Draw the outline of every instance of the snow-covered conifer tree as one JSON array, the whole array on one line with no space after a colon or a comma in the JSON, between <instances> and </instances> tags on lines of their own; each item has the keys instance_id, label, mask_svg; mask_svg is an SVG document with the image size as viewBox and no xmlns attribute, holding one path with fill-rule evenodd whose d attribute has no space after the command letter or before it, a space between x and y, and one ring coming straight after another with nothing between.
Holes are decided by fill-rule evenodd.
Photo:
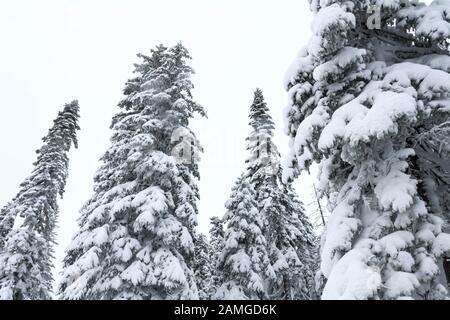
<instances>
[{"instance_id":1,"label":"snow-covered conifer tree","mask_svg":"<svg viewBox=\"0 0 450 320\"><path fill-rule=\"evenodd\" d=\"M211 226L209 234L210 234L211 256L212 261L211 265L212 269L211 272L212 280L210 284L210 298L214 297L215 294L222 283L222 274L219 267L220 256L224 247L224 237L225 233L224 230L223 221L219 217L215 216L210 218L210 222Z\"/></svg>"},{"instance_id":2,"label":"snow-covered conifer tree","mask_svg":"<svg viewBox=\"0 0 450 320\"><path fill-rule=\"evenodd\" d=\"M198 189L195 182L198 177L198 154L201 148L189 126L190 119L197 113L205 115L203 108L192 100L191 91L193 87L191 80L192 68L186 64L190 57L186 49L180 44L170 48L159 46L148 56L140 54L141 63L135 65L137 77L128 81L124 91L125 99L118 104L121 110L113 119L111 146L102 158L103 163L95 175L94 195L81 210L80 227L68 249L64 261L65 267L59 289L61 299L197 299L198 294L192 267L194 253L193 234L196 223Z\"/></svg>"},{"instance_id":3,"label":"snow-covered conifer tree","mask_svg":"<svg viewBox=\"0 0 450 320\"><path fill-rule=\"evenodd\" d=\"M280 156L276 146L273 141L275 127L261 90L257 89L250 110L250 124L252 131L248 139L248 150L251 156L247 161L247 176L254 185L256 193L256 200L259 205L259 211L266 221L267 229L265 234L272 264L276 277L271 282L268 290L270 299L292 300L303 299L311 299L313 290L314 268L313 254L315 242L314 230L305 215L303 207L289 184L283 183L281 173Z\"/></svg>"},{"instance_id":4,"label":"snow-covered conifer tree","mask_svg":"<svg viewBox=\"0 0 450 320\"><path fill-rule=\"evenodd\" d=\"M0 299L9 300L27 300L50 299L52 290L52 271L53 245L55 241L55 230L58 214L58 197L63 195L68 174L69 159L67 154L73 144L77 147L76 133L78 129L79 108L77 100L64 106L63 111L59 113L47 135L43 139L44 144L37 152L38 156L32 174L21 184L19 194L0 211Z\"/></svg>"},{"instance_id":5,"label":"snow-covered conifer tree","mask_svg":"<svg viewBox=\"0 0 450 320\"><path fill-rule=\"evenodd\" d=\"M8 202L4 207L0 209L0 248L2 248L6 236L13 226L14 225L15 217L10 210L11 205L12 207L12 202Z\"/></svg>"},{"instance_id":6,"label":"snow-covered conifer tree","mask_svg":"<svg viewBox=\"0 0 450 320\"><path fill-rule=\"evenodd\" d=\"M198 290L199 298L201 300L209 300L211 297L211 293L213 277L213 272L214 260L212 260L213 254L211 245L205 235L201 234L195 234L194 236L195 254L193 266L194 274Z\"/></svg>"},{"instance_id":7,"label":"snow-covered conifer tree","mask_svg":"<svg viewBox=\"0 0 450 320\"><path fill-rule=\"evenodd\" d=\"M219 217L215 216L210 218L210 222L211 226L210 231L210 243L212 247L212 249L215 255L219 255L223 248L224 231L223 222Z\"/></svg>"},{"instance_id":8,"label":"snow-covered conifer tree","mask_svg":"<svg viewBox=\"0 0 450 320\"><path fill-rule=\"evenodd\" d=\"M327 281L322 298L327 299L435 299L447 297L447 291L441 274L443 253L450 250L450 235L443 232L443 223L449 211L449 192L448 139L440 139L447 134L450 109L450 60L448 46L450 31L449 1L435 1L429 5L413 1L372 0L368 1L309 0L315 16L312 26L312 38L296 59L287 74L285 84L289 94L289 104L286 110L287 133L291 138L291 153L286 161L285 180L292 179L314 162L321 162L320 193L329 195L331 214L321 251L321 270Z\"/></svg>"},{"instance_id":9,"label":"snow-covered conifer tree","mask_svg":"<svg viewBox=\"0 0 450 320\"><path fill-rule=\"evenodd\" d=\"M261 211L268 221L268 234L267 239L270 245L269 250L273 267L276 275L276 278L271 285L270 292L270 298L277 300L309 300L314 298L314 279L316 264L314 257L315 249L316 245L313 227L304 214L305 211L302 204L295 193L290 186L283 185L279 182L277 185L265 184L261 188L258 199L261 201Z\"/></svg>"},{"instance_id":10,"label":"snow-covered conifer tree","mask_svg":"<svg viewBox=\"0 0 450 320\"><path fill-rule=\"evenodd\" d=\"M255 277L260 282L261 294L244 295L244 298L275 299L286 300L311 298L314 286L313 254L315 239L312 227L304 214L303 206L294 193L290 185L282 182L280 160L278 151L273 141L274 124L261 90L257 89L250 110L250 124L252 130L248 140L248 149L250 156L247 162L247 169L243 177L238 181L231 199L227 206L228 210L225 220L229 222L225 240L225 254L229 243L243 243L248 240L245 233L256 232L256 236L250 240L261 239L257 242L260 255L259 266L254 267L259 278ZM243 205L238 202L243 200L248 208L255 207L250 221L245 214L251 210L242 211ZM257 227L248 227L251 221L255 221ZM241 234L243 238L236 238L236 234ZM231 274L226 275L231 279L235 275ZM247 277L253 274L247 272ZM253 197L250 201L247 197ZM242 225L247 227L247 231Z\"/></svg>"},{"instance_id":11,"label":"snow-covered conifer tree","mask_svg":"<svg viewBox=\"0 0 450 320\"><path fill-rule=\"evenodd\" d=\"M215 295L215 299L222 300L253 300L268 299L268 294L267 279L275 279L274 271L271 265L267 248L268 244L265 237L266 226L264 217L260 214L256 197L256 193L253 184L249 182L246 177L241 176L238 180L233 188L231 197L226 204L227 211L223 219L227 224L224 241L224 247L220 259L220 267L223 283Z\"/></svg>"}]
</instances>

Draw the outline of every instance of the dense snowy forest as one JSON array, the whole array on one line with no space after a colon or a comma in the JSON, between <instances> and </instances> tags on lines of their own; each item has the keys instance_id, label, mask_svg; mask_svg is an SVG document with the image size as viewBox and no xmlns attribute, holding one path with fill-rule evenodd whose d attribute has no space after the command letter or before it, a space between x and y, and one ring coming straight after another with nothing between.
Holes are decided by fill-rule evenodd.
<instances>
[{"instance_id":1,"label":"dense snowy forest","mask_svg":"<svg viewBox=\"0 0 450 320\"><path fill-rule=\"evenodd\" d=\"M426 3L410 0L307 0L313 17L309 40L290 64L283 83L287 105L284 109L267 104L263 90L255 89L252 103L247 106L249 134L245 140L247 157L230 191L222 212L211 218L209 235L199 231L199 219L206 219L199 210L202 155L206 153L193 122L197 118L208 120L208 112L214 105L202 106L195 98L192 56L181 42L173 46L158 45L146 54L137 54L133 78L127 81L110 127L110 143L94 176L94 189L78 214L76 232L66 250L61 274L55 282L54 267L60 199L64 196L69 175L69 151L78 146L80 112L84 105L76 100L63 106L43 140L31 173L20 186L16 196L0 209L0 300L438 300L450 300L450 0L437 0ZM296 188L305 172L319 171L308 199L310 203L303 203ZM288 155L282 155L274 137L278 125L271 116L283 112L285 141L289 146Z\"/></svg>"}]
</instances>

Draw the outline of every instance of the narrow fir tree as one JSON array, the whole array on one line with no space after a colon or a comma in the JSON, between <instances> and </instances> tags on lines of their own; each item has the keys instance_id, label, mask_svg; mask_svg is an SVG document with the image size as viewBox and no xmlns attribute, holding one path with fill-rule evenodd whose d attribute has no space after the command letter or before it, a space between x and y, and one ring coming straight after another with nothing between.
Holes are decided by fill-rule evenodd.
<instances>
[{"instance_id":1,"label":"narrow fir tree","mask_svg":"<svg viewBox=\"0 0 450 320\"><path fill-rule=\"evenodd\" d=\"M314 286L314 267L313 256L315 241L314 230L305 215L303 206L294 193L290 185L283 183L279 152L273 141L275 127L261 90L257 89L254 96L254 100L250 110L250 125L253 129L248 139L249 143L248 150L251 156L248 160L246 175L254 185L260 213L266 221L267 226L266 237L272 265L276 275L275 279L269 280L268 292L271 299L284 300L312 299Z\"/></svg>"},{"instance_id":2,"label":"narrow fir tree","mask_svg":"<svg viewBox=\"0 0 450 320\"><path fill-rule=\"evenodd\" d=\"M210 218L210 222L211 226L209 234L210 234L210 241L212 253L211 255L212 263L211 262L212 270L212 278L210 290L210 296L212 299L223 282L222 275L219 266L220 256L223 250L224 246L224 238L225 234L224 230L223 221L219 217L215 216Z\"/></svg>"},{"instance_id":3,"label":"narrow fir tree","mask_svg":"<svg viewBox=\"0 0 450 320\"><path fill-rule=\"evenodd\" d=\"M251 277L258 280L258 287L261 291L249 294L239 295L242 290L232 292L237 297L243 298L276 299L282 300L291 299L311 299L314 286L313 252L315 241L312 226L305 217L303 206L296 197L290 186L282 182L280 159L279 153L273 141L274 124L270 116L261 90L257 89L254 96L254 100L250 110L250 124L252 131L247 140L250 156L247 162L247 169L245 174L238 182L228 206L228 212L225 219L229 222L225 240L226 244L224 254L229 254L227 245L236 241L244 246L252 242L253 247L246 247L245 252L254 251L259 252L259 260L251 259L252 263L256 261L261 265L254 265L246 275L245 282L241 273L239 283L255 285L250 281ZM247 229L241 227L248 225L252 220L257 227L252 226ZM232 279L233 274L227 271L225 278ZM236 238L236 234L243 233L242 238Z\"/></svg>"},{"instance_id":4,"label":"narrow fir tree","mask_svg":"<svg viewBox=\"0 0 450 320\"><path fill-rule=\"evenodd\" d=\"M320 192L329 195L329 206L332 210L321 250L321 271L327 279L322 298L327 299L433 299L444 298L448 295L440 272L444 252L450 251L450 235L442 232L449 201L448 139L441 139L440 133L448 131L450 91L450 60L448 46L450 35L450 22L448 18L448 1L435 1L429 5L413 1L329 1L309 0L316 19L312 25L313 38L295 61L286 78L290 102L286 112L287 133L291 138L291 152L284 171L286 181L295 178L313 162L321 162Z\"/></svg>"},{"instance_id":5,"label":"narrow fir tree","mask_svg":"<svg viewBox=\"0 0 450 320\"><path fill-rule=\"evenodd\" d=\"M205 235L201 234L195 234L194 239L195 251L195 255L193 267L195 277L199 295L199 300L209 300L211 297L211 292L213 277L213 270L214 260L212 260L213 253L211 245Z\"/></svg>"},{"instance_id":6,"label":"narrow fir tree","mask_svg":"<svg viewBox=\"0 0 450 320\"><path fill-rule=\"evenodd\" d=\"M198 176L198 155L200 146L189 126L189 120L197 113L205 115L203 108L192 100L191 91L193 87L191 80L193 70L186 64L190 57L186 49L180 44L170 48L159 46L148 55L138 55L143 61L136 66L137 77L128 81L124 91L126 97L119 105L121 111L113 118L111 146L102 158L103 164L95 176L94 195L82 209L79 221L80 227L66 253L65 267L59 289L61 299L194 299L199 298L192 268L194 252L193 235L196 222L198 191L195 180Z\"/></svg>"},{"instance_id":7,"label":"narrow fir tree","mask_svg":"<svg viewBox=\"0 0 450 320\"><path fill-rule=\"evenodd\" d=\"M215 295L215 299L222 300L255 300L268 299L267 279L271 279L275 278L275 274L271 265L267 248L268 244L265 237L265 218L260 214L256 200L256 193L252 184L242 175L238 180L232 191L232 195L226 204L227 212L224 217L224 220L227 224L224 241L224 247L220 259L220 267L223 279L223 283Z\"/></svg>"},{"instance_id":8,"label":"narrow fir tree","mask_svg":"<svg viewBox=\"0 0 450 320\"><path fill-rule=\"evenodd\" d=\"M55 230L58 214L58 197L63 195L68 174L68 166L69 160L67 155L73 143L77 148L76 133L78 129L79 108L78 101L66 105L63 110L54 121L54 125L43 139L44 144L42 148L37 151L38 156L32 175L22 184L18 194L1 212L0 231L2 239L0 243L0 299L15 300L26 300L51 299L53 277L51 272L53 253L53 246L55 242Z\"/></svg>"}]
</instances>

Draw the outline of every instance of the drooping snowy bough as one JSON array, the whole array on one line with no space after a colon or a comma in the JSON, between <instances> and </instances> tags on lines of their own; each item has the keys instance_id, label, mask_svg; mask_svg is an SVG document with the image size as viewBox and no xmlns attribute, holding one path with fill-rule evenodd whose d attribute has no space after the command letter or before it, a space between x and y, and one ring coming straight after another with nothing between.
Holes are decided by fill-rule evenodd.
<instances>
[{"instance_id":1,"label":"drooping snowy bough","mask_svg":"<svg viewBox=\"0 0 450 320\"><path fill-rule=\"evenodd\" d=\"M332 211L321 250L321 271L327 280L323 295L324 299L439 299L448 297L446 283L442 274L442 257L450 248L450 236L447 232L450 213L450 59L448 47L450 35L450 0L435 1L429 6L415 1L396 0L358 1L309 0L315 17L312 27L313 36L306 47L301 51L287 74L285 84L289 94L289 104L285 111L286 131L290 138L291 152L285 163L285 180L293 179L314 162L321 163L320 184L321 193L328 196Z\"/></svg>"},{"instance_id":2,"label":"drooping snowy bough","mask_svg":"<svg viewBox=\"0 0 450 320\"><path fill-rule=\"evenodd\" d=\"M113 118L111 146L102 158L103 163L95 176L94 195L83 208L79 220L80 227L68 249L65 260L65 267L59 289L60 298L66 299L197 299L198 295L192 266L194 253L193 232L196 225L198 190L196 183L198 176L198 154L201 148L189 126L189 120L197 113L205 115L203 108L192 100L191 91L193 87L191 80L193 70L186 64L190 57L186 49L179 44L171 48L159 46L148 55L138 55L143 61L136 65L137 78L128 81L124 91L126 98L119 104L121 111Z\"/></svg>"}]
</instances>

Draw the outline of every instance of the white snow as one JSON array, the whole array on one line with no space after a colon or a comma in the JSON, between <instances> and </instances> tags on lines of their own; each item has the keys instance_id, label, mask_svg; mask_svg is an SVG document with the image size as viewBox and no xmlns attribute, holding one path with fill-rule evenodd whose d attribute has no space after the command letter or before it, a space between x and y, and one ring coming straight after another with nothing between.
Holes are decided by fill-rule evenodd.
<instances>
[{"instance_id":1,"label":"white snow","mask_svg":"<svg viewBox=\"0 0 450 320\"><path fill-rule=\"evenodd\" d=\"M388 255L393 256L397 255L399 251L402 251L413 245L414 238L413 234L407 231L397 231L388 235L384 237L379 240L379 244L381 244L384 250Z\"/></svg>"},{"instance_id":2,"label":"white snow","mask_svg":"<svg viewBox=\"0 0 450 320\"><path fill-rule=\"evenodd\" d=\"M416 100L406 93L386 92L373 92L372 95L368 97L366 101L361 101L361 103L366 102L373 101L372 107L367 112L364 116L356 117L346 126L345 139L355 146L361 142L367 142L372 138L382 139L389 134L395 134L398 130L398 126L396 122L399 118L404 117L408 119L414 119L416 115Z\"/></svg>"},{"instance_id":3,"label":"white snow","mask_svg":"<svg viewBox=\"0 0 450 320\"><path fill-rule=\"evenodd\" d=\"M145 275L143 271L145 267L145 266L142 262L138 261L134 261L128 268L124 270L121 274L122 279L129 281L135 286L143 282L145 278Z\"/></svg>"},{"instance_id":4,"label":"white snow","mask_svg":"<svg viewBox=\"0 0 450 320\"><path fill-rule=\"evenodd\" d=\"M413 205L414 201L413 197L417 191L417 181L410 178L410 176L402 172L408 164L405 162L398 162L393 164L390 172L385 176L378 180L377 184L374 191L383 209L387 211L392 210L395 212L403 213Z\"/></svg>"},{"instance_id":5,"label":"white snow","mask_svg":"<svg viewBox=\"0 0 450 320\"><path fill-rule=\"evenodd\" d=\"M370 249L364 248L360 248L351 250L340 259L334 267L329 277L322 296L322 300L365 300L376 295L382 284L380 270L373 267L369 267L367 263L373 255Z\"/></svg>"},{"instance_id":6,"label":"white snow","mask_svg":"<svg viewBox=\"0 0 450 320\"><path fill-rule=\"evenodd\" d=\"M386 297L392 299L399 297L406 298L410 298L413 294L415 289L419 287L420 283L414 274L406 272L396 271L398 272L393 272L390 276L386 281L384 285L386 289Z\"/></svg>"},{"instance_id":7,"label":"white snow","mask_svg":"<svg viewBox=\"0 0 450 320\"><path fill-rule=\"evenodd\" d=\"M449 253L450 251L450 234L441 233L441 234L437 236L435 241L434 242L432 251L434 255L438 257L445 253Z\"/></svg>"},{"instance_id":8,"label":"white snow","mask_svg":"<svg viewBox=\"0 0 450 320\"><path fill-rule=\"evenodd\" d=\"M331 276L330 273L333 269L336 263L341 257L340 251L345 252L351 249L353 244L353 235L358 229L361 223L359 220L354 217L354 210L353 206L349 205L344 201L338 205L332 213L329 219L327 229L327 234L325 242L322 247L321 260L321 271L326 277Z\"/></svg>"}]
</instances>

